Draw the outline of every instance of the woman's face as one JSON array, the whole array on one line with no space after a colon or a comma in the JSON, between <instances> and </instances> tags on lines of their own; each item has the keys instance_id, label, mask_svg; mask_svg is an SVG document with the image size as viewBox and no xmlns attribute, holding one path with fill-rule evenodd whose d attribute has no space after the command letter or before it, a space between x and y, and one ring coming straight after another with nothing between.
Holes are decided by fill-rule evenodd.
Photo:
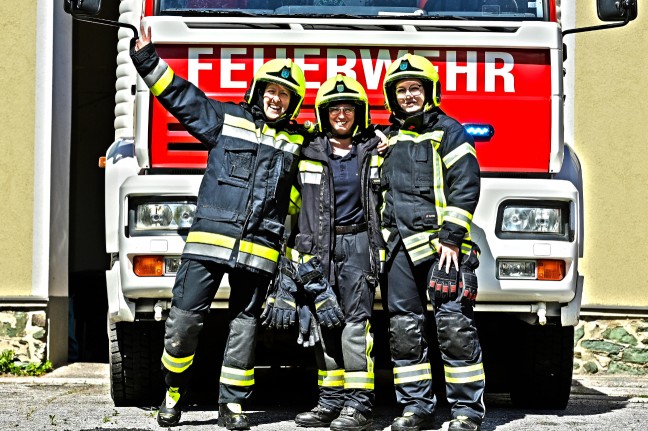
<instances>
[{"instance_id":1,"label":"woman's face","mask_svg":"<svg viewBox=\"0 0 648 431\"><path fill-rule=\"evenodd\" d=\"M355 121L355 106L346 103L342 103L328 107L329 117L329 121L333 131L339 136L344 136L350 134Z\"/></svg>"},{"instance_id":2,"label":"woman's face","mask_svg":"<svg viewBox=\"0 0 648 431\"><path fill-rule=\"evenodd\" d=\"M397 102L403 111L409 114L415 113L423 109L425 101L425 91L421 81L417 79L404 79L396 84L395 90Z\"/></svg>"},{"instance_id":3,"label":"woman's face","mask_svg":"<svg viewBox=\"0 0 648 431\"><path fill-rule=\"evenodd\" d=\"M263 97L263 107L266 118L271 121L277 120L279 118L284 114L289 106L291 95L290 91L284 87L280 85L272 83L268 83L265 89Z\"/></svg>"}]
</instances>

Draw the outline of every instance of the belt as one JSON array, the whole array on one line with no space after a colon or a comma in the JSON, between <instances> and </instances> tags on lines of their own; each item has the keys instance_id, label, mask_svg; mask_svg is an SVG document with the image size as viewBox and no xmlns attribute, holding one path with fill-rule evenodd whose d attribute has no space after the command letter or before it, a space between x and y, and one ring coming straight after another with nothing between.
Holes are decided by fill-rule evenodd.
<instances>
[{"instance_id":1,"label":"belt","mask_svg":"<svg viewBox=\"0 0 648 431\"><path fill-rule=\"evenodd\" d=\"M335 226L335 232L337 235L350 234L354 234L366 231L368 226L366 222L351 225L341 226Z\"/></svg>"}]
</instances>

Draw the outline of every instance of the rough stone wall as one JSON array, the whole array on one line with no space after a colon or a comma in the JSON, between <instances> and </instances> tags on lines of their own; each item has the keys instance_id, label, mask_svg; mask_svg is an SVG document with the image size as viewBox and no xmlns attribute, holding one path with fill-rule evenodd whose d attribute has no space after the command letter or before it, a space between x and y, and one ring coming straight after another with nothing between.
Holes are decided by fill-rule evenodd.
<instances>
[{"instance_id":1,"label":"rough stone wall","mask_svg":"<svg viewBox=\"0 0 648 431\"><path fill-rule=\"evenodd\" d=\"M10 311L4 310L0 312L0 352L7 350L12 350L19 361L40 363L46 361L47 323L47 318L45 310L31 311Z\"/></svg>"},{"instance_id":2,"label":"rough stone wall","mask_svg":"<svg viewBox=\"0 0 648 431\"><path fill-rule=\"evenodd\" d=\"M641 375L648 374L648 319L604 319L592 317L588 318L582 318L575 330L574 339L575 346L574 365L574 373L579 374L610 373L621 373Z\"/></svg>"}]
</instances>

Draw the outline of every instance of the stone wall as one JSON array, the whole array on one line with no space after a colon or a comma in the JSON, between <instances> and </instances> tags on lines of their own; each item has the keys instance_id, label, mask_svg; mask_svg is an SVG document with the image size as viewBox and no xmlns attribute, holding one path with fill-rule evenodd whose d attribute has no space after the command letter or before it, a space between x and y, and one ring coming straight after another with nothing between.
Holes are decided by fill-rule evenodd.
<instances>
[{"instance_id":1,"label":"stone wall","mask_svg":"<svg viewBox=\"0 0 648 431\"><path fill-rule=\"evenodd\" d=\"M575 345L574 374L613 373L623 373L641 375L648 374L648 319L603 319L599 317L583 317L575 329L574 341Z\"/></svg>"},{"instance_id":2,"label":"stone wall","mask_svg":"<svg viewBox=\"0 0 648 431\"><path fill-rule=\"evenodd\" d=\"M27 311L0 310L0 352L7 350L12 350L15 354L15 358L21 361L40 363L46 361L47 323L47 318L45 310Z\"/></svg>"}]
</instances>

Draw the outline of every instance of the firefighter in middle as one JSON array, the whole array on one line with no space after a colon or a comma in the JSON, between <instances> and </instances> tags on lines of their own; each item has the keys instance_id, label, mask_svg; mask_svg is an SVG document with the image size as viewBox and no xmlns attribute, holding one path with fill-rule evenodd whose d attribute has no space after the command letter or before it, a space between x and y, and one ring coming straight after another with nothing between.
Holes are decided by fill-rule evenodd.
<instances>
[{"instance_id":1,"label":"firefighter in middle","mask_svg":"<svg viewBox=\"0 0 648 431\"><path fill-rule=\"evenodd\" d=\"M376 149L381 140L370 124L369 104L365 90L354 78L338 75L324 82L316 95L315 108L319 131L316 137L302 148L297 184L293 189L292 202L301 202L297 233L294 237L293 260L297 259L302 267L311 263L314 268L319 267L333 288L343 312L344 322L341 328L329 327L321 322L321 342L315 344L316 363L318 368L319 401L314 410L298 414L295 419L297 425L303 427L329 427L333 430L368 430L373 423L372 412L374 401L374 364L372 354L373 340L370 322L376 284L381 264L382 238L380 232L379 211L380 200L378 171L380 160Z\"/></svg>"}]
</instances>

